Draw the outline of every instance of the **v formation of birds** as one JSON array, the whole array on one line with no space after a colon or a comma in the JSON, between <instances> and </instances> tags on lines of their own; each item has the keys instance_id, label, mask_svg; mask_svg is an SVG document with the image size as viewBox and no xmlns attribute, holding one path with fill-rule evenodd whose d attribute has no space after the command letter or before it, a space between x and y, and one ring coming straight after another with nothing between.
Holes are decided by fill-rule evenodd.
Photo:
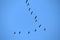
<instances>
[{"instance_id":1,"label":"v formation of birds","mask_svg":"<svg viewBox=\"0 0 60 40\"><path fill-rule=\"evenodd\" d=\"M30 13L30 15L33 15L33 10L31 10L31 7L29 7L28 10ZM37 18L39 16L35 15L37 16L34 16L34 21L37 22L38 21ZM27 6L30 6L29 2L28 1L30 0L26 0L25 2ZM37 28L36 28L32 30L34 31L32 32L37 32ZM32 31L27 31L28 36L31 32ZM41 23L39 26L38 24L38 28L42 27ZM22 31L20 31L17 33L21 35ZM14 35L18 34L16 33L18 32L13 32ZM45 26L43 30L46 31L46 30Z\"/></svg>"}]
</instances>

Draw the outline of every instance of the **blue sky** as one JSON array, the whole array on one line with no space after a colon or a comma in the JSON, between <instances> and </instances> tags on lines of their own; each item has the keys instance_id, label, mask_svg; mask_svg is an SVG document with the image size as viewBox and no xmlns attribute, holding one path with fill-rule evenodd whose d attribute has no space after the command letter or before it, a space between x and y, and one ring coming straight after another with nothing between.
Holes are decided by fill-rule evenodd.
<instances>
[{"instance_id":1,"label":"blue sky","mask_svg":"<svg viewBox=\"0 0 60 40\"><path fill-rule=\"evenodd\" d=\"M29 5L27 6L26 0L0 0L0 40L60 40L60 0L28 0ZM37 20L36 18L37 22L36 23L34 17L37 16ZM38 31L34 32L35 28L37 30ZM28 32L29 30L30 34L28 36ZM31 8L31 10L30 11L27 9ZM41 24L41 26L39 29L39 25ZM46 31L44 31L44 28L46 28ZM22 34L19 34L19 30L21 33ZM32 10L33 12L31 16L31 14ZM16 34L13 33L16 32Z\"/></svg>"}]
</instances>

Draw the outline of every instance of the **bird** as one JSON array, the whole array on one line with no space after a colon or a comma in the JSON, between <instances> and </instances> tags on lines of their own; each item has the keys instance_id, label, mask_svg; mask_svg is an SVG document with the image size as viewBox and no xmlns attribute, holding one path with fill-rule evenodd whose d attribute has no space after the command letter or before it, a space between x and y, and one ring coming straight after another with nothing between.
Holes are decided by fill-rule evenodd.
<instances>
[{"instance_id":1,"label":"bird","mask_svg":"<svg viewBox=\"0 0 60 40\"><path fill-rule=\"evenodd\" d=\"M44 28L44 31L46 31L46 28Z\"/></svg>"},{"instance_id":2,"label":"bird","mask_svg":"<svg viewBox=\"0 0 60 40\"><path fill-rule=\"evenodd\" d=\"M36 29L33 31L36 32L38 30Z\"/></svg>"},{"instance_id":3,"label":"bird","mask_svg":"<svg viewBox=\"0 0 60 40\"><path fill-rule=\"evenodd\" d=\"M18 33L21 34L21 32Z\"/></svg>"},{"instance_id":4,"label":"bird","mask_svg":"<svg viewBox=\"0 0 60 40\"><path fill-rule=\"evenodd\" d=\"M26 0L26 4L28 1L29 0Z\"/></svg>"},{"instance_id":5,"label":"bird","mask_svg":"<svg viewBox=\"0 0 60 40\"><path fill-rule=\"evenodd\" d=\"M29 30L28 33L29 34L30 34Z\"/></svg>"},{"instance_id":6,"label":"bird","mask_svg":"<svg viewBox=\"0 0 60 40\"><path fill-rule=\"evenodd\" d=\"M16 34L16 32L13 33Z\"/></svg>"},{"instance_id":7,"label":"bird","mask_svg":"<svg viewBox=\"0 0 60 40\"><path fill-rule=\"evenodd\" d=\"M27 3L27 6L29 6L29 3Z\"/></svg>"},{"instance_id":8,"label":"bird","mask_svg":"<svg viewBox=\"0 0 60 40\"><path fill-rule=\"evenodd\" d=\"M27 9L30 11L31 9L32 8Z\"/></svg>"},{"instance_id":9,"label":"bird","mask_svg":"<svg viewBox=\"0 0 60 40\"><path fill-rule=\"evenodd\" d=\"M31 11L31 16L33 13L33 11Z\"/></svg>"},{"instance_id":10,"label":"bird","mask_svg":"<svg viewBox=\"0 0 60 40\"><path fill-rule=\"evenodd\" d=\"M37 17L38 16L35 16L35 20Z\"/></svg>"},{"instance_id":11,"label":"bird","mask_svg":"<svg viewBox=\"0 0 60 40\"><path fill-rule=\"evenodd\" d=\"M41 23L39 26L40 29L41 25Z\"/></svg>"},{"instance_id":12,"label":"bird","mask_svg":"<svg viewBox=\"0 0 60 40\"><path fill-rule=\"evenodd\" d=\"M37 22L37 19L34 21Z\"/></svg>"}]
</instances>

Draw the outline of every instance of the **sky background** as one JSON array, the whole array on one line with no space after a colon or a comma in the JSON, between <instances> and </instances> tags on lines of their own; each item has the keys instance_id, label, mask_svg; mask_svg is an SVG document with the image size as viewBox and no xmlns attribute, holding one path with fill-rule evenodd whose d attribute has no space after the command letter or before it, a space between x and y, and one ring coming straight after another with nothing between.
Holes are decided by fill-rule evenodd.
<instances>
[{"instance_id":1,"label":"sky background","mask_svg":"<svg viewBox=\"0 0 60 40\"><path fill-rule=\"evenodd\" d=\"M60 40L60 0L28 0L29 4L29 6L27 6L26 1L27 0L0 0L0 40ZM37 22L35 22L34 17L37 16ZM36 27L37 31L35 33L34 30ZM29 10L28 12L28 8L31 8L30 12ZM30 15L31 11L33 11L33 12L32 16L31 13ZM26 32L30 31L30 32L29 36L28 33ZM19 36L19 31L21 31L21 33ZM40 23L42 26L39 28ZM44 28L46 28L46 31L44 31ZM16 34L13 33L16 32Z\"/></svg>"}]
</instances>

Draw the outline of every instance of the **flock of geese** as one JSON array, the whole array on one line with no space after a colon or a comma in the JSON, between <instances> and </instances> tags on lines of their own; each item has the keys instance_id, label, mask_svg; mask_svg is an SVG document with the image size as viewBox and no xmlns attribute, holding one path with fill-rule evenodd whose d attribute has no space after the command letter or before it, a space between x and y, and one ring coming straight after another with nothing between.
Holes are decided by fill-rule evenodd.
<instances>
[{"instance_id":1,"label":"flock of geese","mask_svg":"<svg viewBox=\"0 0 60 40\"><path fill-rule=\"evenodd\" d=\"M31 11L31 8L28 8L28 11L30 11L30 14L33 15L33 11ZM27 6L29 6L30 5L28 1L30 0L26 0L25 3L26 1ZM34 17L36 23L38 21L37 18L37 16ZM32 32L28 31L27 34L30 34ZM38 30L35 28L34 31L35 32ZM14 36L16 33L17 32L13 32ZM45 31L46 31L46 28L42 29ZM40 23L39 28L42 26ZM21 30L20 32L17 33L21 34Z\"/></svg>"}]
</instances>

